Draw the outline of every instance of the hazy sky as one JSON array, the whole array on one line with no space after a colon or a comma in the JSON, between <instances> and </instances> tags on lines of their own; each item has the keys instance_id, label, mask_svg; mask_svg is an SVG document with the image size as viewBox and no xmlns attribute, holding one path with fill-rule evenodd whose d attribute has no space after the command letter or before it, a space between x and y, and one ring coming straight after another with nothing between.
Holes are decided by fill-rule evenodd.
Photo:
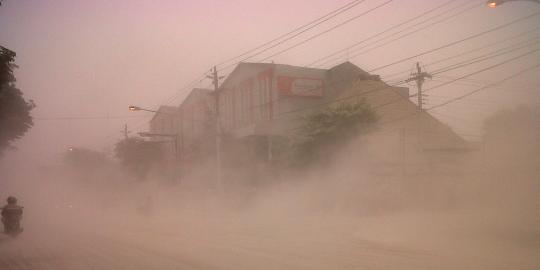
<instances>
[{"instance_id":1,"label":"hazy sky","mask_svg":"<svg viewBox=\"0 0 540 270\"><path fill-rule=\"evenodd\" d=\"M17 84L27 98L35 100L38 106L33 112L35 126L17 145L20 151L7 153L9 160L53 160L70 145L110 151L120 137L125 122L133 132L144 130L151 114L140 112L128 113L127 106L133 104L154 109L166 100L177 106L189 91L185 86L216 64L287 32L350 1L346 0L196 0L158 1L114 0L77 1L73 0L5 0L0 9L0 44L17 52L16 62L20 67L16 72ZM356 57L352 50L324 67L331 66L347 59L364 69L369 70L483 31L521 17L540 11L540 5L525 1L508 3L494 10L479 5L485 1L456 0L448 8L477 3L478 7L392 43ZM304 65L415 16L447 0L395 0L387 5L322 36L272 59L277 63ZM522 103L540 104L540 69L536 69L495 89L488 89L469 98L434 111L434 115L464 135L478 135L481 120L498 108L510 107ZM470 41L374 72L383 76L412 67L416 60L428 63L494 42L501 42L500 47L492 46L488 52L529 39L540 36L540 31L532 31L516 40L507 40L509 36L540 26L540 15ZM486 84L540 62L540 51L516 61L471 77L475 80L460 83ZM278 51L387 1L383 0L367 0L356 7L274 50ZM428 107L478 87L452 84L429 92ZM458 77L539 47L536 43L522 50L444 74L451 77ZM428 68L433 70L481 55L483 49L466 56ZM450 77L436 77L425 85L429 89ZM202 81L198 86L209 87L210 81ZM264 55L249 60L260 61ZM99 119L64 119L78 117Z\"/></svg>"}]
</instances>

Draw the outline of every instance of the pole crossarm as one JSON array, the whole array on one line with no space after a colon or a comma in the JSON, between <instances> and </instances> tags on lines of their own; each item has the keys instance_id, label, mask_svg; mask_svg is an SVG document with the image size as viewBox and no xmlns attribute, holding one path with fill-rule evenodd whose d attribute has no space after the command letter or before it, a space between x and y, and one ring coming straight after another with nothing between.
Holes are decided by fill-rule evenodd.
<instances>
[{"instance_id":1,"label":"pole crossarm","mask_svg":"<svg viewBox=\"0 0 540 270\"><path fill-rule=\"evenodd\" d=\"M405 82L410 82L415 81L417 85L418 91L419 92L415 95L418 97L418 106L419 110L423 110L423 99L422 88L424 81L425 83L426 78L431 79L432 75L422 70L418 61L416 64L416 72L411 74L411 77L405 80Z\"/></svg>"}]
</instances>

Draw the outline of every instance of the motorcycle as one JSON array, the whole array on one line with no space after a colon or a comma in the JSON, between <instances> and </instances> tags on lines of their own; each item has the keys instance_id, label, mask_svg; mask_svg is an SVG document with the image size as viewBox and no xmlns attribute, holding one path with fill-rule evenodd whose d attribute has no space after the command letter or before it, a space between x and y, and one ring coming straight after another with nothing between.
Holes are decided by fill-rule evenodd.
<instances>
[{"instance_id":1,"label":"motorcycle","mask_svg":"<svg viewBox=\"0 0 540 270\"><path fill-rule=\"evenodd\" d=\"M4 226L4 233L12 237L16 237L25 230L21 227L22 211L23 207L19 207L15 209L10 209L2 208L3 217L2 218L2 222ZM15 213L10 213L10 212L14 212ZM6 214L3 213L8 213Z\"/></svg>"}]
</instances>

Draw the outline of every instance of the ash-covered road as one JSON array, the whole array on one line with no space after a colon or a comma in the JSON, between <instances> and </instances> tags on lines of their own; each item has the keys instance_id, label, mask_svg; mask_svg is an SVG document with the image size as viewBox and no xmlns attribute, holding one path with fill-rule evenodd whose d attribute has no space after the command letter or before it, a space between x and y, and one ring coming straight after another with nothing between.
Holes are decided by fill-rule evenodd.
<instances>
[{"instance_id":1,"label":"ash-covered road","mask_svg":"<svg viewBox=\"0 0 540 270\"><path fill-rule=\"evenodd\" d=\"M278 220L252 221L248 218L230 217L175 220L124 222L87 224L86 228L80 229L73 225L57 226L50 225L28 226L20 238L12 239L2 235L0 239L0 269L207 269L390 269L540 269L540 249L535 245L519 248L509 247L497 241L485 244L470 240L472 232L461 232L451 239L435 237L441 232L430 228L431 224L410 222L394 226L403 217L381 220L377 218L361 220L326 218L297 219L292 217ZM403 233L395 230L402 227Z\"/></svg>"}]
</instances>

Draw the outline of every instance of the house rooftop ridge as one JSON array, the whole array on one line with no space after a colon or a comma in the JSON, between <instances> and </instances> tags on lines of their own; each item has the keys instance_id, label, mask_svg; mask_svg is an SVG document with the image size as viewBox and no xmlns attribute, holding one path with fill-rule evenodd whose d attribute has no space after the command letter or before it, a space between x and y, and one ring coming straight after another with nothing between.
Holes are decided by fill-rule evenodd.
<instances>
[{"instance_id":1,"label":"house rooftop ridge","mask_svg":"<svg viewBox=\"0 0 540 270\"><path fill-rule=\"evenodd\" d=\"M238 66L243 65L256 65L267 66L286 67L294 68L307 69L316 70L325 71L329 69L311 67L296 65L287 64L275 63L268 63L250 62L240 62L238 65Z\"/></svg>"}]
</instances>

